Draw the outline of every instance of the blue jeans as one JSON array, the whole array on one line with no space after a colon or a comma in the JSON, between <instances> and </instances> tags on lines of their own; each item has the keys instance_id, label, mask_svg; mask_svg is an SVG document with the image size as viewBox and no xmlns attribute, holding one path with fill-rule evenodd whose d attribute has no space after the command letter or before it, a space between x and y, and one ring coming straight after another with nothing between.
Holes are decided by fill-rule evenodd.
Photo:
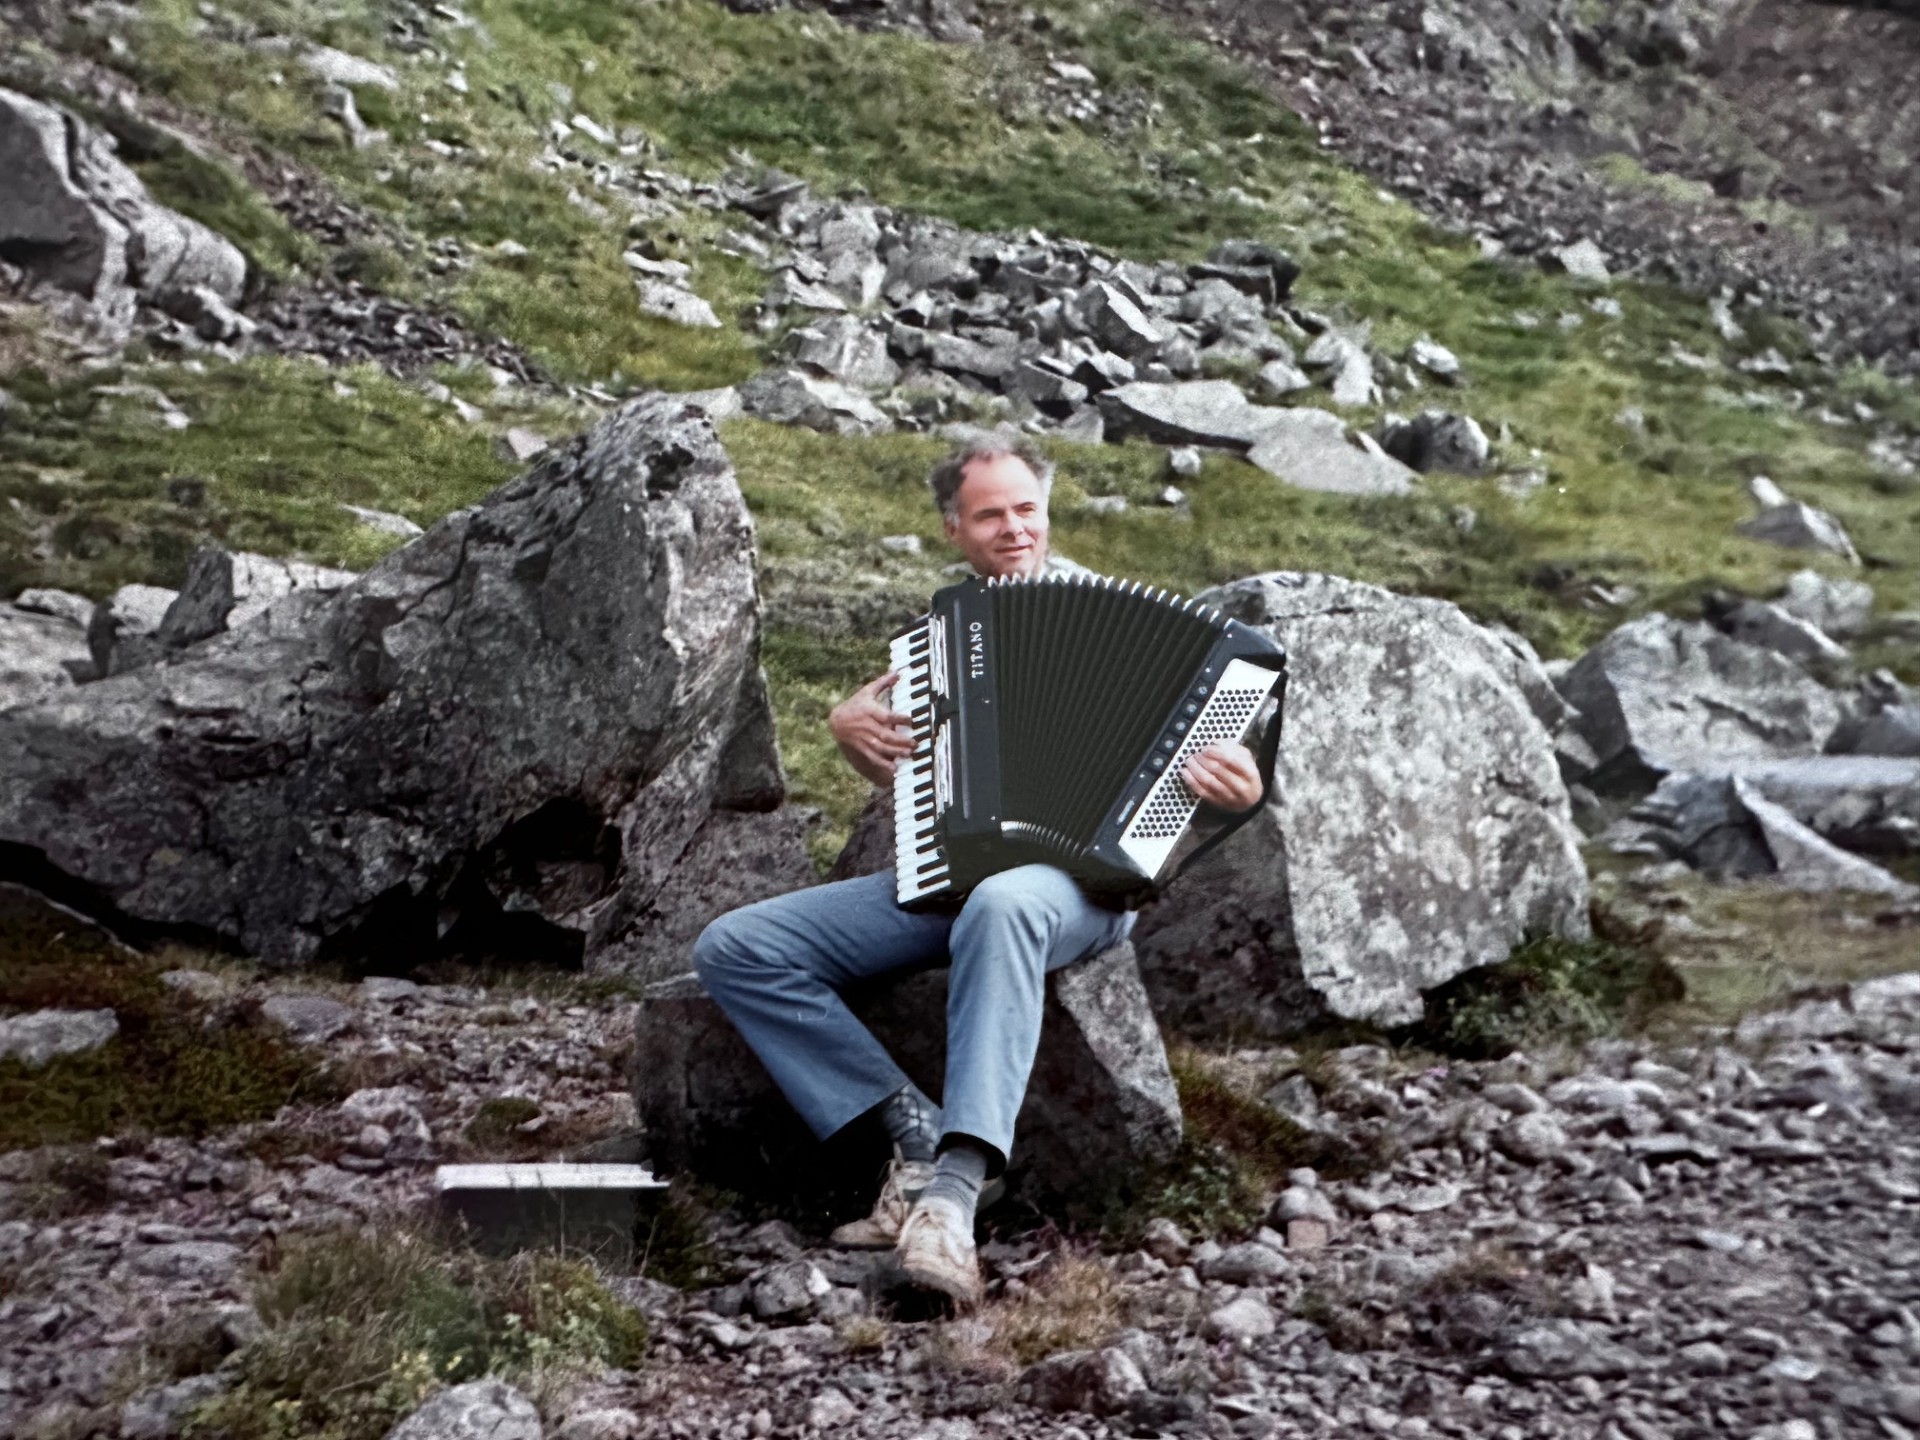
<instances>
[{"instance_id":1,"label":"blue jeans","mask_svg":"<svg viewBox=\"0 0 1920 1440\"><path fill-rule=\"evenodd\" d=\"M826 1138L907 1085L909 1079L839 997L840 987L894 970L934 965L950 957L943 1133L969 1136L994 1148L1004 1164L1038 1045L1047 973L1117 943L1131 931L1133 915L1093 905L1063 870L1034 863L996 874L974 889L957 914L906 911L896 904L894 875L889 871L790 893L743 907L710 923L694 946L694 963L703 982L815 1135Z\"/></svg>"}]
</instances>

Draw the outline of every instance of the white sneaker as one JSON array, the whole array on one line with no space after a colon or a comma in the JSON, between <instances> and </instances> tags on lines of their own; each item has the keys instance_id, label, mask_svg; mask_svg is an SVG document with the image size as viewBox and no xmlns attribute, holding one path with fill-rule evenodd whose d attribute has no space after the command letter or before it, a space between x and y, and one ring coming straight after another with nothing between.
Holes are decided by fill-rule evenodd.
<instances>
[{"instance_id":1,"label":"white sneaker","mask_svg":"<svg viewBox=\"0 0 1920 1440\"><path fill-rule=\"evenodd\" d=\"M844 1248L885 1249L896 1246L909 1213L934 1174L934 1162L915 1161L896 1158L889 1163L885 1179L872 1211L867 1217L841 1225L831 1232L831 1243Z\"/></svg>"},{"instance_id":2,"label":"white sneaker","mask_svg":"<svg viewBox=\"0 0 1920 1440\"><path fill-rule=\"evenodd\" d=\"M952 1202L938 1197L923 1197L912 1209L902 1227L895 1250L904 1275L914 1285L946 1294L961 1309L978 1306L984 1294L973 1235L974 1218Z\"/></svg>"}]
</instances>

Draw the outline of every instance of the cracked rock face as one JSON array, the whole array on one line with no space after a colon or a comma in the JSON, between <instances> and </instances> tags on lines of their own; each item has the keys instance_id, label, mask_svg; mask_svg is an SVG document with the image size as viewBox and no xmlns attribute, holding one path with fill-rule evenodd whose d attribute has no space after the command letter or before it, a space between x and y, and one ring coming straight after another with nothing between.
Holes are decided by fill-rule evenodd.
<instances>
[{"instance_id":1,"label":"cracked rock face","mask_svg":"<svg viewBox=\"0 0 1920 1440\"><path fill-rule=\"evenodd\" d=\"M1161 1018L1200 1031L1291 1033L1331 1014L1389 1024L1419 1018L1422 992L1472 968L1505 959L1515 944L1538 935L1583 936L1587 925L1588 883L1548 731L1530 698L1542 679L1520 654L1449 606L1327 576L1275 574L1237 582L1202 596L1250 624L1266 626L1289 650L1290 675L1274 797L1260 815L1179 879L1142 917L1134 939Z\"/></svg>"},{"instance_id":2,"label":"cracked rock face","mask_svg":"<svg viewBox=\"0 0 1920 1440\"><path fill-rule=\"evenodd\" d=\"M0 738L13 782L0 799L0 839L36 853L133 921L209 934L279 964L301 963L333 945L432 953L437 940L555 949L576 962L623 943L656 903L695 836L716 809L767 809L781 797L780 772L758 666L759 617L751 527L728 460L704 415L669 396L631 403L474 508L455 513L339 592L297 591L275 602L241 632L216 635L174 658L0 715Z\"/></svg>"}]
</instances>

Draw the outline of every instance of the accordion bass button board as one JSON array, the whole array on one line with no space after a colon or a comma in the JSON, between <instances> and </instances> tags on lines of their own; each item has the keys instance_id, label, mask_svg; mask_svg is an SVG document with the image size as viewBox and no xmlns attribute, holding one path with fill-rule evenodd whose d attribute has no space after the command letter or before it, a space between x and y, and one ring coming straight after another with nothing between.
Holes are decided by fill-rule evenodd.
<instances>
[{"instance_id":1,"label":"accordion bass button board","mask_svg":"<svg viewBox=\"0 0 1920 1440\"><path fill-rule=\"evenodd\" d=\"M1080 574L1058 579L970 581L936 593L930 612L891 641L892 707L911 721L914 751L895 771L896 894L903 906L952 901L993 873L1035 860L1060 865L1093 889L1124 893L1157 883L1195 820L1200 805L1179 777L1192 754L1214 742L1247 740L1269 702L1283 698L1285 653L1271 638L1205 605L1133 582Z\"/></svg>"}]
</instances>

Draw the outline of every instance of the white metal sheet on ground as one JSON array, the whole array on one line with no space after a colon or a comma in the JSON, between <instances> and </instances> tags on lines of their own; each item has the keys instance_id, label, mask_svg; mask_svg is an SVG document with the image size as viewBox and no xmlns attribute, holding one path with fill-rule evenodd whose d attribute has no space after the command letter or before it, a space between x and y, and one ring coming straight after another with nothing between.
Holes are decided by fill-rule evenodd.
<instances>
[{"instance_id":1,"label":"white metal sheet on ground","mask_svg":"<svg viewBox=\"0 0 1920 1440\"><path fill-rule=\"evenodd\" d=\"M650 1169L642 1165L606 1163L488 1163L437 1166L435 1178L436 1188L442 1193L452 1190L647 1190L667 1188L667 1182L657 1178Z\"/></svg>"}]
</instances>

